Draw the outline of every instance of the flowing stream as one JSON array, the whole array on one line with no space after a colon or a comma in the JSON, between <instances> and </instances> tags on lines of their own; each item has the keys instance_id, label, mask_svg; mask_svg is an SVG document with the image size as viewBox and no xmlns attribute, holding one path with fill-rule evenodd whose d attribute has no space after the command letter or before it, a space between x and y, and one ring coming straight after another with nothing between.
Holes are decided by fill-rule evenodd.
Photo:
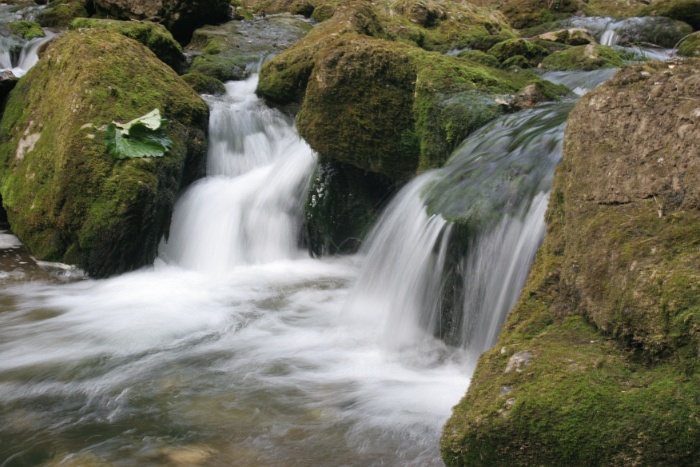
<instances>
[{"instance_id":1,"label":"flowing stream","mask_svg":"<svg viewBox=\"0 0 700 467\"><path fill-rule=\"evenodd\" d=\"M0 298L0 465L36 465L45 462L104 462L125 465L440 465L437 444L440 428L469 382L459 351L434 338L426 338L419 348L398 349L386 345L384 329L349 318L344 310L351 284L357 275L361 257L318 260L297 249L298 213L304 199L304 188L314 168L316 158L285 116L266 107L254 97L255 77L247 81L227 84L228 95L211 99L211 139L208 176L191 187L178 202L169 239L153 267L107 280L86 280L64 283L47 274L48 280L24 281L28 266L17 259L6 274ZM8 235L5 252L19 251Z\"/></svg>"},{"instance_id":2,"label":"flowing stream","mask_svg":"<svg viewBox=\"0 0 700 467\"><path fill-rule=\"evenodd\" d=\"M299 225L306 187L315 167L315 155L295 131L293 121L256 99L256 77L228 84L226 96L206 98L211 109L208 175L185 191L176 206L169 238L162 243L154 266L106 280L80 279L79 272L55 264L37 266L12 235L0 231L0 466L43 465L319 465L442 465L437 447L441 427L465 391L478 354L494 343L501 323L519 293L543 233L548 184L560 154L564 121L572 103L559 104L501 118L467 140L444 169L423 174L403 189L378 222L359 255L315 260L298 248ZM463 259L450 257L449 244L458 228L424 207L432 195L445 202L439 208L448 215L479 219ZM457 313L447 320L442 310L445 286L443 270L449 264L457 273L465 291L451 302ZM462 180L479 180L478 194L449 179L459 172ZM501 189L515 172L520 177L516 192ZM500 214L484 222L484 206ZM452 346L435 337L452 333Z\"/></svg>"}]
</instances>

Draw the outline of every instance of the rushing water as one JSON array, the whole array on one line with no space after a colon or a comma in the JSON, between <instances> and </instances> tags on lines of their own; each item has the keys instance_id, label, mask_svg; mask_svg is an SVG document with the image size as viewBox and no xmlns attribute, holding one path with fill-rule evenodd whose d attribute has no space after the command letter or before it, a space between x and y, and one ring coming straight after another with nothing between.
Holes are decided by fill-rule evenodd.
<instances>
[{"instance_id":1,"label":"rushing water","mask_svg":"<svg viewBox=\"0 0 700 467\"><path fill-rule=\"evenodd\" d=\"M22 273L27 267L11 237L2 237L10 259L0 298L0 465L34 465L50 461L82 464L100 461L120 465L440 465L437 444L440 428L469 383L460 352L427 335L419 346L406 348L387 346L385 329L353 318L344 309L362 257L315 260L296 248L296 217L315 158L284 116L263 106L253 95L255 80L228 85L228 94L220 99L210 98L212 137L208 177L192 186L177 204L170 237L153 267L110 279L62 283L52 275L28 283ZM384 304L367 302L368 314Z\"/></svg>"},{"instance_id":2,"label":"rushing water","mask_svg":"<svg viewBox=\"0 0 700 467\"><path fill-rule=\"evenodd\" d=\"M176 205L169 238L162 243L154 266L106 280L81 280L78 271L47 263L38 266L11 234L0 233L0 467L49 463L73 465L329 465L441 465L436 443L443 423L467 387L477 356L494 342L503 319L517 297L543 233L548 181L560 156L564 119L572 103L552 105L499 119L464 142L445 168L424 174L403 188L374 228L360 254L351 257L314 259L298 248L299 221L306 188L315 166L315 155L295 131L292 120L262 104L254 95L256 78L228 84L225 97L206 97L211 110L208 175L185 191ZM459 272L463 290L455 305L462 313L451 319L457 345L451 346L434 337L443 331L444 268L449 264ZM478 220L464 258L449 258L449 241L458 228L425 208L434 193L439 193L439 210L450 216ZM579 85L581 94L593 83L606 76L589 74ZM570 83L572 77L554 74L548 78Z\"/></svg>"}]
</instances>

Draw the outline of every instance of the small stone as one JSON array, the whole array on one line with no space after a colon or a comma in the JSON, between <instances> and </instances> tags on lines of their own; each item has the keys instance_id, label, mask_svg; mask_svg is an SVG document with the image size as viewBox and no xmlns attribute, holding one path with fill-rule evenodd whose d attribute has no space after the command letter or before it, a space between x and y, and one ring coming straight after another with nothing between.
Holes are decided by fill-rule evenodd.
<instances>
[{"instance_id":1,"label":"small stone","mask_svg":"<svg viewBox=\"0 0 700 467\"><path fill-rule=\"evenodd\" d=\"M512 389L508 386L505 385L501 387L500 392L500 396L504 396L510 394L512 391Z\"/></svg>"},{"instance_id":2,"label":"small stone","mask_svg":"<svg viewBox=\"0 0 700 467\"><path fill-rule=\"evenodd\" d=\"M523 367L529 364L532 357L532 353L528 351L523 351L515 354L510 358L504 373L508 373L514 370L517 372L521 372Z\"/></svg>"}]
</instances>

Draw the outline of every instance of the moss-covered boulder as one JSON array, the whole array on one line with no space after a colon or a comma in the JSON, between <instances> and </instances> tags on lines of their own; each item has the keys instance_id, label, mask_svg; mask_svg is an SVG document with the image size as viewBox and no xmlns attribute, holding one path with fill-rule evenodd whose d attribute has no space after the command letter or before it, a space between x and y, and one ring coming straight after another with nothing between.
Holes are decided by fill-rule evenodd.
<instances>
[{"instance_id":1,"label":"moss-covered boulder","mask_svg":"<svg viewBox=\"0 0 700 467\"><path fill-rule=\"evenodd\" d=\"M461 52L457 56L460 58L485 65L494 68L498 68L501 62L494 56L480 50L466 50Z\"/></svg>"},{"instance_id":2,"label":"moss-covered boulder","mask_svg":"<svg viewBox=\"0 0 700 467\"><path fill-rule=\"evenodd\" d=\"M511 58L518 56L523 57L530 66L536 66L548 53L547 49L533 42L520 38L503 41L498 43L488 50L489 54L494 56L502 63Z\"/></svg>"},{"instance_id":3,"label":"moss-covered boulder","mask_svg":"<svg viewBox=\"0 0 700 467\"><path fill-rule=\"evenodd\" d=\"M42 27L65 28L69 27L70 23L76 18L90 17L90 10L88 12L89 2L85 0L55 0L46 8L38 12L36 16L36 20Z\"/></svg>"},{"instance_id":4,"label":"moss-covered boulder","mask_svg":"<svg viewBox=\"0 0 700 467\"><path fill-rule=\"evenodd\" d=\"M279 104L298 103L301 107L297 119L299 131L314 149L323 156L370 172L382 174L395 181L404 180L419 170L441 165L455 146L470 132L504 111L496 101L497 96L514 93L536 78L531 75L505 73L477 63L426 51L412 44L389 40L380 18L370 2L358 2L338 7L333 17L312 30L304 39L263 66L258 91L268 101Z\"/></svg>"},{"instance_id":5,"label":"moss-covered boulder","mask_svg":"<svg viewBox=\"0 0 700 467\"><path fill-rule=\"evenodd\" d=\"M230 20L232 10L230 0L91 0L98 15L106 15L117 20L145 20L159 23L166 27L179 42L186 43L190 41L193 30L207 24L220 24Z\"/></svg>"},{"instance_id":6,"label":"moss-covered boulder","mask_svg":"<svg viewBox=\"0 0 700 467\"><path fill-rule=\"evenodd\" d=\"M648 15L668 17L685 22L692 26L694 30L700 30L700 0L660 0L652 3L640 10L640 15Z\"/></svg>"},{"instance_id":7,"label":"moss-covered boulder","mask_svg":"<svg viewBox=\"0 0 700 467\"><path fill-rule=\"evenodd\" d=\"M407 30L413 33L405 37L426 50L446 52L452 49L462 49L467 47L485 50L497 42L516 36L506 18L493 8L480 8L469 2L444 0L400 0L389 3L374 2L388 34L400 38Z\"/></svg>"},{"instance_id":8,"label":"moss-covered boulder","mask_svg":"<svg viewBox=\"0 0 700 467\"><path fill-rule=\"evenodd\" d=\"M618 67L622 66L623 61L619 54L613 48L606 46L589 44L584 46L577 46L551 54L542 61L542 67L551 70L593 70L603 68Z\"/></svg>"},{"instance_id":9,"label":"moss-covered boulder","mask_svg":"<svg viewBox=\"0 0 700 467\"><path fill-rule=\"evenodd\" d=\"M206 151L207 107L198 95L172 70L141 44L113 31L98 29L81 29L67 34L51 44L38 64L30 70L11 93L0 127L0 194L14 232L38 259L79 265L93 276L100 277L133 269L152 262L160 239L167 230L176 193L200 174ZM103 126L113 121L125 123L157 108L169 120L167 134L174 144L163 157L116 160L107 150Z\"/></svg>"},{"instance_id":10,"label":"moss-covered boulder","mask_svg":"<svg viewBox=\"0 0 700 467\"><path fill-rule=\"evenodd\" d=\"M441 448L446 465L693 465L700 454L700 354L700 190L700 111L696 100L700 95L700 60L689 59L674 64L653 62L625 68L608 83L580 99L567 124L563 162L557 170L547 215L548 231L521 297L504 325L497 345L481 357L467 394L455 408L442 433Z\"/></svg>"},{"instance_id":11,"label":"moss-covered boulder","mask_svg":"<svg viewBox=\"0 0 700 467\"><path fill-rule=\"evenodd\" d=\"M692 57L696 57L700 56L700 31L692 34L685 39L679 44L678 49L678 53L683 56Z\"/></svg>"},{"instance_id":12,"label":"moss-covered boulder","mask_svg":"<svg viewBox=\"0 0 700 467\"><path fill-rule=\"evenodd\" d=\"M186 48L187 52L195 56L189 71L202 74L223 81L244 79L257 68L263 57L279 53L296 42L311 30L311 24L297 17L282 15L249 21L233 21L217 26L210 25L196 30L193 34L192 41Z\"/></svg>"},{"instance_id":13,"label":"moss-covered boulder","mask_svg":"<svg viewBox=\"0 0 700 467\"><path fill-rule=\"evenodd\" d=\"M70 29L89 28L95 28L108 29L122 34L143 44L151 50L157 57L170 66L179 74L183 71L185 64L185 59L180 45L167 30L162 25L146 21L122 21L102 19L84 18L78 18L71 22Z\"/></svg>"},{"instance_id":14,"label":"moss-covered boulder","mask_svg":"<svg viewBox=\"0 0 700 467\"><path fill-rule=\"evenodd\" d=\"M384 11L367 0L356 0L335 6L333 16L320 24L299 42L263 65L257 92L270 103L298 108L297 121L299 132L323 160L336 163L334 186L353 185L347 193L370 193L383 192L385 196L419 171L441 166L453 150L470 132L507 110L500 102L538 79L530 73L512 74L463 58L428 51L416 44L397 37L389 31L392 24L384 21ZM332 233L330 227L342 224L330 209L311 209L311 202L307 208L307 224L323 231L309 236L316 238L317 250L331 251L334 245L357 245L356 241L344 243L344 227ZM339 203L353 206L354 201L348 196ZM332 195L339 201L343 195Z\"/></svg>"},{"instance_id":15,"label":"moss-covered boulder","mask_svg":"<svg viewBox=\"0 0 700 467\"><path fill-rule=\"evenodd\" d=\"M195 72L191 72L181 76L183 77L181 78L194 89L199 94L221 95L225 94L226 90L225 85L218 79Z\"/></svg>"},{"instance_id":16,"label":"moss-covered boulder","mask_svg":"<svg viewBox=\"0 0 700 467\"><path fill-rule=\"evenodd\" d=\"M583 2L576 0L562 0L558 1L542 0L505 0L499 7L500 11L506 16L512 26L518 29L528 28L534 26L570 16L581 9Z\"/></svg>"},{"instance_id":17,"label":"moss-covered boulder","mask_svg":"<svg viewBox=\"0 0 700 467\"><path fill-rule=\"evenodd\" d=\"M44 37L45 34L42 28L38 23L27 21L16 21L18 22L9 23L7 27L10 33L15 36L27 41L40 37Z\"/></svg>"}]
</instances>

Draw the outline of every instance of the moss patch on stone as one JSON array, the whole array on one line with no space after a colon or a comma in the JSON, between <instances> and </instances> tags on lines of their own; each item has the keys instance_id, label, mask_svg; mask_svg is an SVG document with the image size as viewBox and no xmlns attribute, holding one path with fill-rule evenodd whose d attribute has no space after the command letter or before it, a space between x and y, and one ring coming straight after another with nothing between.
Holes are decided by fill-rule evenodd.
<instances>
[{"instance_id":1,"label":"moss patch on stone","mask_svg":"<svg viewBox=\"0 0 700 467\"><path fill-rule=\"evenodd\" d=\"M646 6L639 12L640 16L662 16L686 22L693 27L696 31L700 29L700 0L662 0Z\"/></svg>"},{"instance_id":2,"label":"moss patch on stone","mask_svg":"<svg viewBox=\"0 0 700 467\"><path fill-rule=\"evenodd\" d=\"M571 47L571 48L554 53L543 59L542 64L543 68L551 70L593 70L603 68L613 68L622 66L623 61L619 54L612 48L607 46L589 44L589 45Z\"/></svg>"},{"instance_id":3,"label":"moss patch on stone","mask_svg":"<svg viewBox=\"0 0 700 467\"><path fill-rule=\"evenodd\" d=\"M167 229L176 193L200 174L206 151L207 107L200 97L166 65L141 44L113 31L98 29L82 29L69 33L52 43L39 63L28 72L11 94L0 127L0 192L13 230L38 259L79 265L93 276L100 277L136 268L152 262L160 239ZM113 121L125 122L149 112L157 107L169 122L167 133L174 145L163 158L116 160L108 153L101 127Z\"/></svg>"},{"instance_id":4,"label":"moss patch on stone","mask_svg":"<svg viewBox=\"0 0 700 467\"><path fill-rule=\"evenodd\" d=\"M38 23L27 21L19 21L8 24L8 28L11 33L16 36L28 41L32 39L46 36L42 28Z\"/></svg>"},{"instance_id":5,"label":"moss patch on stone","mask_svg":"<svg viewBox=\"0 0 700 467\"><path fill-rule=\"evenodd\" d=\"M517 39L512 39L497 43L487 52L496 57L502 63L511 58L518 56L524 57L526 65L535 66L549 53L546 49L535 43L521 38Z\"/></svg>"},{"instance_id":6,"label":"moss patch on stone","mask_svg":"<svg viewBox=\"0 0 700 467\"><path fill-rule=\"evenodd\" d=\"M563 161L556 172L547 217L547 233L520 299L506 321L496 346L481 357L466 397L456 406L442 434L441 449L446 465L684 465L694 463L700 453L700 365L700 294L698 265L700 261L700 196L698 189L700 138L696 101L700 60L689 59L671 64L651 62L626 68L604 85L580 99L567 124Z\"/></svg>"},{"instance_id":7,"label":"moss patch on stone","mask_svg":"<svg viewBox=\"0 0 700 467\"><path fill-rule=\"evenodd\" d=\"M696 57L700 56L700 31L692 34L682 41L678 47L678 53L683 56L690 57Z\"/></svg>"},{"instance_id":8,"label":"moss patch on stone","mask_svg":"<svg viewBox=\"0 0 700 467\"><path fill-rule=\"evenodd\" d=\"M42 27L68 28L75 18L84 18L90 16L83 0L57 0L50 3L47 8L37 13L36 20Z\"/></svg>"},{"instance_id":9,"label":"moss patch on stone","mask_svg":"<svg viewBox=\"0 0 700 467\"><path fill-rule=\"evenodd\" d=\"M70 29L88 28L95 28L106 29L117 32L141 43L150 49L157 57L170 66L177 72L181 72L184 67L184 57L181 46L173 37L170 32L161 25L146 21L122 21L103 19L97 19L79 18L72 21L70 25Z\"/></svg>"},{"instance_id":10,"label":"moss patch on stone","mask_svg":"<svg viewBox=\"0 0 700 467\"><path fill-rule=\"evenodd\" d=\"M181 76L183 77L181 78L194 89L199 94L222 95L226 93L226 89L223 83L218 79L195 72L191 72Z\"/></svg>"}]
</instances>

